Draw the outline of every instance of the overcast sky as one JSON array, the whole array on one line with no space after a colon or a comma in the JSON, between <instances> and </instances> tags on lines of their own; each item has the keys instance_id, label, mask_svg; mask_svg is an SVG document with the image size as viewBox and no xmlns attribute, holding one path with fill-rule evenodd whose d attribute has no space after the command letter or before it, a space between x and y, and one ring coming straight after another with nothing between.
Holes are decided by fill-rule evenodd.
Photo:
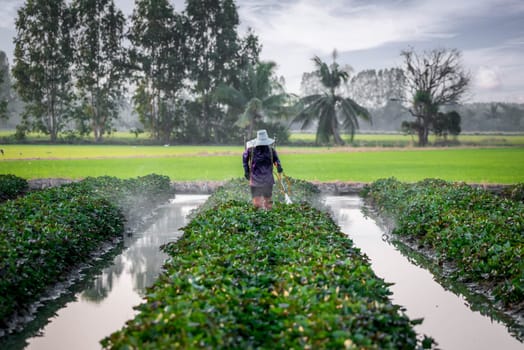
<instances>
[{"instance_id":1,"label":"overcast sky","mask_svg":"<svg viewBox=\"0 0 524 350\"><path fill-rule=\"evenodd\" d=\"M413 48L417 51L436 48L456 48L462 51L464 65L470 72L473 78L469 101L503 101L524 103L524 0L291 0L237 0L242 32L248 27L253 27L263 44L262 59L275 61L278 65L278 74L285 76L289 92L298 92L302 72L314 70L311 58L316 55L328 61L334 48L339 52L338 63L351 65L355 70L390 68L401 66L400 50ZM14 23L17 9L23 4L24 0L0 0L0 50L5 51L12 62ZM134 0L115 0L116 4L127 14L131 14ZM182 11L184 0L174 0L175 10Z\"/></svg>"}]
</instances>

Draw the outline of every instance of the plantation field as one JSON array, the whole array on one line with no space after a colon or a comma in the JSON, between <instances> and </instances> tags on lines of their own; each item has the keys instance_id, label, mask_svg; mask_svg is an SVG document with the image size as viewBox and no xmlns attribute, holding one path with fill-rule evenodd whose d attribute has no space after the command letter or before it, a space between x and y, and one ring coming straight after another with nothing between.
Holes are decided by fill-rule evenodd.
<instances>
[{"instance_id":1,"label":"plantation field","mask_svg":"<svg viewBox=\"0 0 524 350\"><path fill-rule=\"evenodd\" d=\"M469 146L524 146L524 134L520 133L494 133L465 134L463 133L456 137L449 137L448 139L451 143ZM350 135L342 135L342 138L349 144L360 147L409 147L417 144L417 137L398 133L370 134L355 134L353 142L350 142ZM104 142L108 144L121 144L125 145L140 144L148 144L152 142L150 134L146 132L136 135L128 131L118 131L104 136ZM295 132L290 133L289 142L292 145L314 144L315 140L315 133L310 133ZM41 133L28 133L25 139L29 142L49 142L49 136ZM93 136L75 136L72 140L73 142L93 142ZM0 130L0 143L2 138L11 138L14 134L16 130ZM442 142L442 139L438 139L434 135L430 135L430 144ZM61 135L61 138L68 139L68 135Z\"/></svg>"},{"instance_id":2,"label":"plantation field","mask_svg":"<svg viewBox=\"0 0 524 350\"><path fill-rule=\"evenodd\" d=\"M279 147L278 151L287 175L309 181L340 181L371 182L377 179L394 176L401 181L413 182L426 178L439 178L449 181L462 181L470 183L493 183L510 184L524 181L524 148L450 148L424 149L404 148L398 149L330 148L307 148ZM53 146L7 145L0 147L4 149L5 155L0 157L0 174L13 174L27 179L42 178L65 178L78 179L90 176L101 176L108 175L123 178L131 178L153 173L167 175L173 180L183 181L202 180L224 180L243 176L241 159L242 147L210 147L198 146L154 147L112 146Z\"/></svg>"},{"instance_id":3,"label":"plantation field","mask_svg":"<svg viewBox=\"0 0 524 350\"><path fill-rule=\"evenodd\" d=\"M11 159L84 159L107 158L125 158L158 157L196 156L235 154L242 152L242 148L238 146L215 146L211 147L201 146L174 146L170 147L156 146L90 145L8 145L0 146L5 151L3 156L0 155L0 159L8 160Z\"/></svg>"},{"instance_id":4,"label":"plantation field","mask_svg":"<svg viewBox=\"0 0 524 350\"><path fill-rule=\"evenodd\" d=\"M104 135L104 140L105 140L117 143L127 143L140 142L150 140L150 133L141 133L137 135L129 131L116 131L108 135ZM39 132L31 132L26 134L26 140L30 142L49 142L49 136ZM0 130L0 138L8 138L13 137L16 131L14 130L7 130L3 129L5 130ZM89 135L87 136L75 136L75 140L82 140L93 141L93 135ZM58 137L64 138L68 138L67 135L62 133Z\"/></svg>"},{"instance_id":5,"label":"plantation field","mask_svg":"<svg viewBox=\"0 0 524 350\"><path fill-rule=\"evenodd\" d=\"M462 145L491 146L524 146L524 135L520 134L462 134L455 138L449 136L448 141L458 143ZM401 134L356 134L353 140L352 144L356 146L395 147L407 147L416 145L418 139L414 136ZM291 143L313 143L315 140L315 134L301 133L292 133L289 139ZM436 142L440 142L443 140L436 138L433 134L429 137L430 145ZM343 135L343 139L348 143L351 143L349 135Z\"/></svg>"}]
</instances>

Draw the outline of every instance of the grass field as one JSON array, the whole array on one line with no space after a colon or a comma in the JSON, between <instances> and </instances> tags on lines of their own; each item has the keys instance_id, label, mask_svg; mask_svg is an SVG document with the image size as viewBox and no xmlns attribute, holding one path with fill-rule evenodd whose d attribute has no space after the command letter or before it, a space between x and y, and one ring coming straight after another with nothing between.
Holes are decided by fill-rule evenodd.
<instances>
[{"instance_id":1,"label":"grass field","mask_svg":"<svg viewBox=\"0 0 524 350\"><path fill-rule=\"evenodd\" d=\"M511 134L511 133L486 133L482 134L461 134L456 139L461 145L490 146L524 146L524 134L520 133ZM397 133L392 133L388 134L356 134L352 144L353 146L368 147L407 147L415 145L417 140L416 137ZM106 143L113 144L146 144L151 142L149 133L142 133L137 136L131 132L117 131L103 137ZM315 140L315 134L311 133L291 133L289 140L291 144L313 144ZM31 133L27 135L27 141L32 142L49 142L49 136L39 133ZM13 130L0 130L0 139L12 136L16 132ZM92 136L86 136L79 139L91 142L93 141ZM434 135L430 135L430 143L438 142ZM349 135L343 135L343 139L350 144L350 139ZM455 138L450 137L451 142Z\"/></svg>"},{"instance_id":2,"label":"grass field","mask_svg":"<svg viewBox=\"0 0 524 350\"><path fill-rule=\"evenodd\" d=\"M280 156L286 174L292 177L312 181L343 181L370 182L380 178L393 176L402 181L415 181L427 178L439 178L450 181L464 181L470 183L502 183L506 184L524 182L524 148L467 148L421 149L406 148L398 149L371 149L305 148L279 147ZM92 176L108 175L123 178L129 178L154 173L168 176L173 180L223 180L243 176L243 171L241 161L242 147L141 147L119 146L32 146L9 145L0 147L4 149L5 155L0 157L0 174L12 174L25 178L68 178L77 179Z\"/></svg>"},{"instance_id":3,"label":"grass field","mask_svg":"<svg viewBox=\"0 0 524 350\"><path fill-rule=\"evenodd\" d=\"M489 134L461 134L455 139L462 145L493 146L524 146L524 134ZM352 143L357 146L396 147L403 147L416 145L418 139L414 136L399 134L356 134ZM290 143L311 143L315 141L315 134L298 133L290 134ZM432 134L429 139L430 143L434 143L440 141ZM346 142L350 143L350 137L346 135L342 137ZM456 140L450 136L449 141Z\"/></svg>"}]
</instances>

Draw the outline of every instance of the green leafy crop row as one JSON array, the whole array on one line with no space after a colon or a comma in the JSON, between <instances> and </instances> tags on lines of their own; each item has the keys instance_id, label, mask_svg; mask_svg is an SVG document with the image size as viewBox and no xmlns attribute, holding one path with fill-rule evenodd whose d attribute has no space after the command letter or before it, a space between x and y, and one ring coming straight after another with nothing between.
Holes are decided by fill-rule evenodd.
<instances>
[{"instance_id":1,"label":"green leafy crop row","mask_svg":"<svg viewBox=\"0 0 524 350\"><path fill-rule=\"evenodd\" d=\"M306 203L287 205L277 202L271 211L258 210L244 200L231 200L226 192L214 198L215 206L199 212L185 228L182 239L163 247L170 257L165 266L165 271L146 296L147 302L138 307L139 314L121 330L104 339L101 344L106 348L119 349L223 348L242 349L340 348L353 349L413 349L424 346L431 347L432 339L418 340L412 326L418 321L410 321L399 307L390 302L388 285L374 274L366 258L339 229L330 216ZM239 195L243 190L233 186Z\"/></svg>"},{"instance_id":2,"label":"green leafy crop row","mask_svg":"<svg viewBox=\"0 0 524 350\"><path fill-rule=\"evenodd\" d=\"M68 272L78 264L87 260L103 241L122 235L125 219L124 212L129 212L127 196L134 193L136 197L133 208L143 207L143 200L151 200L150 195L169 189L169 178L156 175L151 175L139 179L121 180L110 178L92 178L81 182L32 193L20 198L0 204L0 326L4 326L15 311L22 310L29 303L35 301L42 292L51 285L65 278ZM166 199L164 193L158 200Z\"/></svg>"},{"instance_id":3,"label":"green leafy crop row","mask_svg":"<svg viewBox=\"0 0 524 350\"><path fill-rule=\"evenodd\" d=\"M396 222L394 233L416 239L419 244L434 251L439 263L448 262L454 268L450 276L453 279L478 282L491 290L496 300L501 301L507 306L524 302L524 258L524 206L521 202L499 197L481 189L473 188L465 184L429 179L413 184L406 184L391 178L377 181L366 187L363 193L374 205L380 213L393 218Z\"/></svg>"},{"instance_id":4,"label":"green leafy crop row","mask_svg":"<svg viewBox=\"0 0 524 350\"><path fill-rule=\"evenodd\" d=\"M512 185L506 186L502 192L502 195L507 198L517 201L523 202L524 204L524 183L518 183Z\"/></svg>"},{"instance_id":5,"label":"green leafy crop row","mask_svg":"<svg viewBox=\"0 0 524 350\"><path fill-rule=\"evenodd\" d=\"M28 187L28 183L25 179L9 174L0 174L0 202L10 199L14 199L27 191Z\"/></svg>"}]
</instances>

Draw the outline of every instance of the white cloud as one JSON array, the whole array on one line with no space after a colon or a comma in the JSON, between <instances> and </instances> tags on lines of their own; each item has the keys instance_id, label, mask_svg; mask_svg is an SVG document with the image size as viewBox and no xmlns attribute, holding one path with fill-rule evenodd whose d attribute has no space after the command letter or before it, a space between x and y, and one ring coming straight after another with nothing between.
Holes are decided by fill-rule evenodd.
<instances>
[{"instance_id":1,"label":"white cloud","mask_svg":"<svg viewBox=\"0 0 524 350\"><path fill-rule=\"evenodd\" d=\"M505 15L517 16L524 13L524 0L478 0L474 1L444 0L236 0L242 28L253 27L263 46L262 59L275 61L278 65L278 73L286 78L289 92L298 92L302 74L314 69L311 59L315 54L327 60L334 47L340 52L339 63L365 68L380 68L398 66L400 49L412 46L416 49L447 42L452 39L454 43L459 43L467 30L465 23L472 23L475 19L498 18L503 21ZM487 47L463 52L465 66L472 72L474 80L472 86L475 97L507 93L508 98L522 98L524 87L524 37L509 38L495 47ZM13 48L11 39L17 10L25 0L0 0L0 50L6 51L11 57ZM128 15L135 3L129 0L115 0L116 4ZM184 8L184 0L169 0L178 12ZM507 32L508 36L523 34ZM475 45L479 47L482 37ZM357 56L362 61L354 61ZM465 50L458 44L458 49Z\"/></svg>"},{"instance_id":2,"label":"white cloud","mask_svg":"<svg viewBox=\"0 0 524 350\"><path fill-rule=\"evenodd\" d=\"M471 68L473 76L472 89L475 101L492 101L521 102L524 96L524 41L522 37L511 37L496 46L473 50L464 51L464 59L465 65Z\"/></svg>"},{"instance_id":3,"label":"white cloud","mask_svg":"<svg viewBox=\"0 0 524 350\"><path fill-rule=\"evenodd\" d=\"M477 71L474 78L474 82L476 86L481 89L492 89L497 88L501 86L501 81L496 70L496 69L489 68L481 65Z\"/></svg>"},{"instance_id":4,"label":"white cloud","mask_svg":"<svg viewBox=\"0 0 524 350\"><path fill-rule=\"evenodd\" d=\"M413 45L419 42L450 39L456 35L457 24L466 19L485 15L491 16L496 7L498 13L504 10L524 10L517 0L479 0L474 3L454 0L445 0L437 1L427 0L421 1L369 2L364 5L360 1L350 0L336 0L327 2L318 0L301 0L289 2L280 2L253 0L239 1L239 13L244 25L253 27L263 43L262 58L276 61L279 65L279 72L285 76L290 90L297 93L302 72L313 70L313 66L310 59L315 55L326 56L335 48L340 52L350 52L377 48L390 44L406 43Z\"/></svg>"},{"instance_id":5,"label":"white cloud","mask_svg":"<svg viewBox=\"0 0 524 350\"><path fill-rule=\"evenodd\" d=\"M470 2L452 0L403 2L386 2L363 6L352 0L321 1L317 0L301 0L275 6L267 2L263 10L261 1L239 1L240 18L254 28L266 44L296 45L316 50L320 54L330 53L335 46L342 51L349 51L373 48L387 43L425 40L437 38L448 38L454 36L453 25L456 21L490 12L495 5L503 7L500 0L478 0L473 7Z\"/></svg>"}]
</instances>

